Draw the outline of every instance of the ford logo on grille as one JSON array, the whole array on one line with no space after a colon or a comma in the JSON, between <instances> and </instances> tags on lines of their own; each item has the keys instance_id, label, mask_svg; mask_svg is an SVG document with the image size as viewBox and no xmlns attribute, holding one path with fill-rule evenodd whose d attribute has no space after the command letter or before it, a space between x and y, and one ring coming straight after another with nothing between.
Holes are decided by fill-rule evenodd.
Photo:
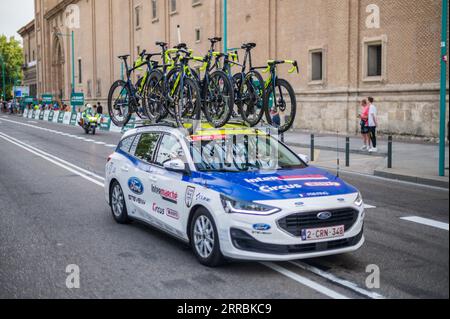
<instances>
[{"instance_id":1,"label":"ford logo on grille","mask_svg":"<svg viewBox=\"0 0 450 319\"><path fill-rule=\"evenodd\" d=\"M138 178L133 177L129 179L128 184L129 188L134 194L138 195L142 195L144 192L144 187L142 183Z\"/></svg>"},{"instance_id":2,"label":"ford logo on grille","mask_svg":"<svg viewBox=\"0 0 450 319\"><path fill-rule=\"evenodd\" d=\"M267 224L254 224L253 226L254 230L259 231L267 231L271 229L271 226Z\"/></svg>"},{"instance_id":3,"label":"ford logo on grille","mask_svg":"<svg viewBox=\"0 0 450 319\"><path fill-rule=\"evenodd\" d=\"M320 212L317 216L318 219L323 220L327 220L331 218L332 217L332 213L330 212Z\"/></svg>"}]
</instances>

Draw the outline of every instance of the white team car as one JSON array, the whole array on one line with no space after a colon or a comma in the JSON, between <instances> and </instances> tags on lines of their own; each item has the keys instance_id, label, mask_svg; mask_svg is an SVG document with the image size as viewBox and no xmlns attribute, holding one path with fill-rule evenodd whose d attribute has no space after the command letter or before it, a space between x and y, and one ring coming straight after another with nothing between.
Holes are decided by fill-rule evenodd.
<instances>
[{"instance_id":1,"label":"white team car","mask_svg":"<svg viewBox=\"0 0 450 319\"><path fill-rule=\"evenodd\" d=\"M217 267L225 258L266 261L283 261L339 254L355 251L363 245L364 207L361 195L357 190L337 177L323 170L308 166L305 156L297 155L277 139L257 129L230 125L223 129L203 129L191 136L187 136L183 130L162 124L142 127L128 131L123 137L116 150L109 158L106 167L105 195L115 220L119 223L127 223L133 220L138 220L151 225L191 245L192 249L201 264Z\"/></svg>"}]
</instances>

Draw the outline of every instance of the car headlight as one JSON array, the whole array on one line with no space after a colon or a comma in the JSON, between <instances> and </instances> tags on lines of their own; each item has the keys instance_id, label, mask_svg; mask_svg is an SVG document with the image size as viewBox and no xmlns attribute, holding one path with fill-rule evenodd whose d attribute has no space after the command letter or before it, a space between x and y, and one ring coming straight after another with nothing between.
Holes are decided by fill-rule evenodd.
<instances>
[{"instance_id":1,"label":"car headlight","mask_svg":"<svg viewBox=\"0 0 450 319\"><path fill-rule=\"evenodd\" d=\"M222 205L226 212L230 214L237 214L260 215L265 215L263 216L271 215L280 211L281 209L257 203L244 201L235 200L231 198L221 195L221 199Z\"/></svg>"},{"instance_id":2,"label":"car headlight","mask_svg":"<svg viewBox=\"0 0 450 319\"><path fill-rule=\"evenodd\" d=\"M361 193L359 192L356 199L355 198L354 204L357 206L361 207L363 204L363 199Z\"/></svg>"}]
</instances>

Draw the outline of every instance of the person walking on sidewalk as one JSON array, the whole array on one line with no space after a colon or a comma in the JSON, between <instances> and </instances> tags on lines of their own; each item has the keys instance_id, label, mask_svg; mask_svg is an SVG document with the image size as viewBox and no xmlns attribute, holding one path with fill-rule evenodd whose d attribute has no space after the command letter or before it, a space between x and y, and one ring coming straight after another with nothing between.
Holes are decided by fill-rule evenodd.
<instances>
[{"instance_id":1,"label":"person walking on sidewalk","mask_svg":"<svg viewBox=\"0 0 450 319\"><path fill-rule=\"evenodd\" d=\"M363 140L363 145L361 148L362 151L366 151L369 150L370 146L369 129L368 123L369 117L369 111L370 107L366 99L365 99L361 101L361 114L359 115L360 121L361 132Z\"/></svg>"},{"instance_id":2,"label":"person walking on sidewalk","mask_svg":"<svg viewBox=\"0 0 450 319\"><path fill-rule=\"evenodd\" d=\"M377 110L376 106L374 104L374 100L373 96L368 98L369 104L369 115L368 122L369 130L369 134L372 146L372 147L368 148L370 153L374 153L378 152L377 145L377 129L378 125Z\"/></svg>"}]
</instances>

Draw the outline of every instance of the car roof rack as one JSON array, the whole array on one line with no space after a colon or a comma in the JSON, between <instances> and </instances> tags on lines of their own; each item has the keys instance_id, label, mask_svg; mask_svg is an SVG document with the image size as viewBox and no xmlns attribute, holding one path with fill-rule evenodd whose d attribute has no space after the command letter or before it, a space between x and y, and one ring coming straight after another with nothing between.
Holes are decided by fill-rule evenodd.
<instances>
[{"instance_id":1,"label":"car roof rack","mask_svg":"<svg viewBox=\"0 0 450 319\"><path fill-rule=\"evenodd\" d=\"M138 128L149 127L154 127L161 126L173 128L178 128L178 126L175 122L169 121L162 121L157 123L153 123L148 120L144 120L140 121L131 122L128 124L135 124L137 129Z\"/></svg>"}]
</instances>

